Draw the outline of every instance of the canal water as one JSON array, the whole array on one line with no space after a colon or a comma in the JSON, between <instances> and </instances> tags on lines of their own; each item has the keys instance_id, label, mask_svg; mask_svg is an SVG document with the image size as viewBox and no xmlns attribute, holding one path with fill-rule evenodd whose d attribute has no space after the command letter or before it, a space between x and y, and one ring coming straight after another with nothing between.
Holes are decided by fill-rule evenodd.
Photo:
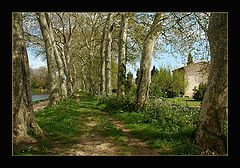
<instances>
[{"instance_id":1,"label":"canal water","mask_svg":"<svg viewBox=\"0 0 240 168\"><path fill-rule=\"evenodd\" d=\"M32 101L44 100L49 98L49 94L36 94L32 95Z\"/></svg>"}]
</instances>

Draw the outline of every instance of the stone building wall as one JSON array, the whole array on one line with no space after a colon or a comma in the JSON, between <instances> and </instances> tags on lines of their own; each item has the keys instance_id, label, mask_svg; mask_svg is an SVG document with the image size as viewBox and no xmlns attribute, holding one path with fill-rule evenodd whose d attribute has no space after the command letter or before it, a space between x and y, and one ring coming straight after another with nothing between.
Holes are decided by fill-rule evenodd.
<instances>
[{"instance_id":1,"label":"stone building wall","mask_svg":"<svg viewBox=\"0 0 240 168\"><path fill-rule=\"evenodd\" d=\"M198 87L201 82L206 83L208 78L209 66L210 65L206 62L200 62L196 63L193 63L183 67L177 69L173 71L174 74L174 71L184 71L185 77L185 81L187 81L187 85L185 91L184 96L188 96L188 97L192 98L193 94L193 90L195 86Z\"/></svg>"}]
</instances>

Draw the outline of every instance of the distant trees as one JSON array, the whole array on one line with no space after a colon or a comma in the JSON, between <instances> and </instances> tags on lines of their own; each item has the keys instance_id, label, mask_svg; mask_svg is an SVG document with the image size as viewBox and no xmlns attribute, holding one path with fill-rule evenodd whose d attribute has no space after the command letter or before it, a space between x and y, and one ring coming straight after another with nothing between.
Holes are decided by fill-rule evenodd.
<instances>
[{"instance_id":1,"label":"distant trees","mask_svg":"<svg viewBox=\"0 0 240 168\"><path fill-rule=\"evenodd\" d=\"M126 96L130 91L131 93L132 88L136 86L135 85L133 75L130 71L129 73L128 71L127 76L125 88Z\"/></svg>"},{"instance_id":2,"label":"distant trees","mask_svg":"<svg viewBox=\"0 0 240 168\"><path fill-rule=\"evenodd\" d=\"M47 75L48 71L47 73L47 68L42 66L43 67L41 67L34 69L30 68L30 74L31 92L34 93L46 93L47 91Z\"/></svg>"},{"instance_id":3,"label":"distant trees","mask_svg":"<svg viewBox=\"0 0 240 168\"><path fill-rule=\"evenodd\" d=\"M30 77L28 58L25 42L23 30L23 18L21 13L13 13L13 71L13 127L13 144L18 146L22 144L35 142L36 140L29 135L28 134L29 130L31 130L35 133L42 136L43 132L36 121L31 102Z\"/></svg>"},{"instance_id":4,"label":"distant trees","mask_svg":"<svg viewBox=\"0 0 240 168\"><path fill-rule=\"evenodd\" d=\"M155 13L80 13L73 12L69 13L59 12L55 13L42 13L46 18L47 27L45 27L48 33L49 39L52 41L47 45L51 45L53 51L49 51L45 46L45 37L41 36L41 27L37 23L36 15L32 13L24 13L25 19L25 33L28 46L40 47L39 54L45 56L46 53L53 52L54 57L54 62L53 66L54 70L57 74L56 79L59 98L63 98L70 95L79 88L83 90L91 92L93 94L111 94L112 88L118 88L118 95L124 95L124 80L126 80L126 64L134 64L141 59L144 66L141 71L141 80L145 81L145 72L149 71L147 60L148 56L144 56L150 53L154 54L151 48L157 52L164 51L162 45L164 43L172 45L174 49L178 49L182 51L189 52L189 47L194 47L195 41L201 41L203 37L200 30L195 36L196 28L196 24L189 24L197 21L205 30L207 14L193 13L162 13L159 15ZM138 93L138 102L143 100L145 87L142 87L144 82L140 82ZM155 16L159 16L160 22L157 22ZM187 27L188 32L182 28ZM51 65L49 68L52 69Z\"/></svg>"},{"instance_id":5,"label":"distant trees","mask_svg":"<svg viewBox=\"0 0 240 168\"><path fill-rule=\"evenodd\" d=\"M188 65L193 63L193 58L190 52L188 56L187 65Z\"/></svg>"},{"instance_id":6,"label":"distant trees","mask_svg":"<svg viewBox=\"0 0 240 168\"><path fill-rule=\"evenodd\" d=\"M171 74L170 69L164 68L160 68L158 72L153 73L152 80L151 78L150 91L150 96L163 97L168 97L168 93L172 90L172 78Z\"/></svg>"},{"instance_id":7,"label":"distant trees","mask_svg":"<svg viewBox=\"0 0 240 168\"><path fill-rule=\"evenodd\" d=\"M151 80L153 76L157 73L158 73L158 70L154 65L153 68L151 71Z\"/></svg>"},{"instance_id":8,"label":"distant trees","mask_svg":"<svg viewBox=\"0 0 240 168\"><path fill-rule=\"evenodd\" d=\"M209 41L210 47L211 58L210 69L208 84L204 97L199 118L199 122L196 134L196 138L197 144L205 149L209 149L219 154L226 153L227 151L227 139L224 134L224 129L225 117L228 104L228 96L227 92L228 88L227 79L227 63L228 59L227 57L228 53L227 22L227 13L211 13L209 21L209 25L207 33Z\"/></svg>"},{"instance_id":9,"label":"distant trees","mask_svg":"<svg viewBox=\"0 0 240 168\"><path fill-rule=\"evenodd\" d=\"M178 96L181 92L183 95L186 85L186 83L184 79L184 74L181 72L176 71L172 75L169 68L160 68L158 71L155 67L153 70L152 68L152 75L153 73L151 80L150 88L149 92L150 96L159 97L171 97Z\"/></svg>"},{"instance_id":10,"label":"distant trees","mask_svg":"<svg viewBox=\"0 0 240 168\"><path fill-rule=\"evenodd\" d=\"M76 67L77 71L77 72L81 74L81 78L79 75L78 81L83 80L84 80L85 90L91 93L92 94L97 94L99 91L100 67L102 67L103 68L102 64L104 63L105 64L105 41L105 37L101 37L101 33L105 33L104 36L106 36L106 32L102 32L105 31L103 27L105 23L105 21L100 19L103 19L106 14L103 15L98 13L86 13L84 14L79 14L77 17L78 24L79 28L77 32L76 31L77 37L78 38L73 40L75 40L74 47L75 48L73 54L78 56L74 58L76 65L79 65ZM102 46L101 43L102 39L104 43ZM105 74L105 65L104 67L103 71ZM101 52L100 50L101 46L103 50Z\"/></svg>"}]
</instances>

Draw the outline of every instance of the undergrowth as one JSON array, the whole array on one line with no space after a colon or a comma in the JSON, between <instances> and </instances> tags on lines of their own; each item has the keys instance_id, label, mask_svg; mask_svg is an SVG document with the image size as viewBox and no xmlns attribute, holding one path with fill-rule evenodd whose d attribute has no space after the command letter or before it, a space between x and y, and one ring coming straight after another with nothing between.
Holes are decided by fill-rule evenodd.
<instances>
[{"instance_id":1,"label":"undergrowth","mask_svg":"<svg viewBox=\"0 0 240 168\"><path fill-rule=\"evenodd\" d=\"M138 138L145 140L149 146L158 150L161 155L195 155L199 154L199 148L195 144L195 136L196 126L198 119L200 108L194 108L181 105L173 104L167 101L157 101L153 100L149 102L144 110L139 110L135 107L134 100L130 98L125 98L119 99L115 96L111 97L102 97L99 101L99 105L104 104L105 105L103 109L104 111L108 112L119 120L123 121L128 129L130 129L130 133Z\"/></svg>"}]
</instances>

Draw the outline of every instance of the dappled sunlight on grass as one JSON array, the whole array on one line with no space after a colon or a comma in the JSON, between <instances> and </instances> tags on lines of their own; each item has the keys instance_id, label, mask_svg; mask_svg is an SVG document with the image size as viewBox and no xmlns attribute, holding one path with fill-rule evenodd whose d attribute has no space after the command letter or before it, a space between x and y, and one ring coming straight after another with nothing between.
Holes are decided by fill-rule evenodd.
<instances>
[{"instance_id":1,"label":"dappled sunlight on grass","mask_svg":"<svg viewBox=\"0 0 240 168\"><path fill-rule=\"evenodd\" d=\"M193 144L192 135L192 130L179 131L179 132L173 134L169 133L161 132L161 130L157 129L154 127L147 124L128 124L127 127L131 130L130 133L137 137L145 140L150 147L158 149L160 154L165 155L175 155L197 154L198 150L198 148Z\"/></svg>"},{"instance_id":2,"label":"dappled sunlight on grass","mask_svg":"<svg viewBox=\"0 0 240 168\"><path fill-rule=\"evenodd\" d=\"M99 103L99 99L88 94L81 93L79 99L69 98L62 101L56 106L48 107L43 110L36 113L36 118L40 126L47 135L47 139L39 139L39 143L35 146L24 150L18 153L20 155L35 155L40 154L45 155L51 153L51 154L84 155L91 152L91 155L97 155L97 152L104 153L104 149L110 155L117 153L120 155L132 155L141 154L146 155L150 154L157 155L171 155L193 155L198 153L198 148L194 145L193 138L199 111L195 108L190 108L183 106L175 105L169 106L170 102L158 104L154 103L148 105L145 111L141 111L133 112L134 108L133 103L129 100L122 100L125 102L116 105L119 100L115 99L111 102L107 104L103 104ZM127 105L124 109L119 105ZM103 112L107 109L111 111L107 113ZM110 145L113 150L107 150ZM110 105L115 104L113 109ZM90 150L91 146L95 151ZM110 98L105 101L111 101ZM130 110L130 112L123 110Z\"/></svg>"},{"instance_id":3,"label":"dappled sunlight on grass","mask_svg":"<svg viewBox=\"0 0 240 168\"><path fill-rule=\"evenodd\" d=\"M202 101L194 101L196 100L189 98L185 98L178 97L174 98L164 98L163 100L170 103L180 105L187 106L196 107L200 106L201 102Z\"/></svg>"},{"instance_id":4,"label":"dappled sunlight on grass","mask_svg":"<svg viewBox=\"0 0 240 168\"><path fill-rule=\"evenodd\" d=\"M39 123L40 127L44 130L47 135L47 139L40 139L37 145L32 148L23 150L18 153L18 155L48 155L46 154L55 155L98 155L103 154L112 155L116 154L121 155L134 155L134 152L136 152L135 147L129 146L129 137L125 134L121 128L117 128L115 124L110 121L108 117L103 114L100 110L103 107L100 105L96 107L97 99L89 97L88 98L89 94L83 94L79 99L69 98L62 101L56 106L48 107L41 111L36 113L36 117Z\"/></svg>"},{"instance_id":5,"label":"dappled sunlight on grass","mask_svg":"<svg viewBox=\"0 0 240 168\"><path fill-rule=\"evenodd\" d=\"M118 110L118 106L111 107L111 103L105 103L108 107L104 109L109 109L109 114L119 120L123 121L128 129L130 134L147 142L150 147L158 150L161 155L195 155L199 154L199 149L194 143L196 124L198 120L199 110L198 108L190 108L190 107L175 103L175 101L178 102L182 101L179 97L174 101L166 100L158 103L154 102L149 103L144 111L131 112ZM190 100L189 98L185 98L182 100ZM113 103L117 100L113 99Z\"/></svg>"}]
</instances>

